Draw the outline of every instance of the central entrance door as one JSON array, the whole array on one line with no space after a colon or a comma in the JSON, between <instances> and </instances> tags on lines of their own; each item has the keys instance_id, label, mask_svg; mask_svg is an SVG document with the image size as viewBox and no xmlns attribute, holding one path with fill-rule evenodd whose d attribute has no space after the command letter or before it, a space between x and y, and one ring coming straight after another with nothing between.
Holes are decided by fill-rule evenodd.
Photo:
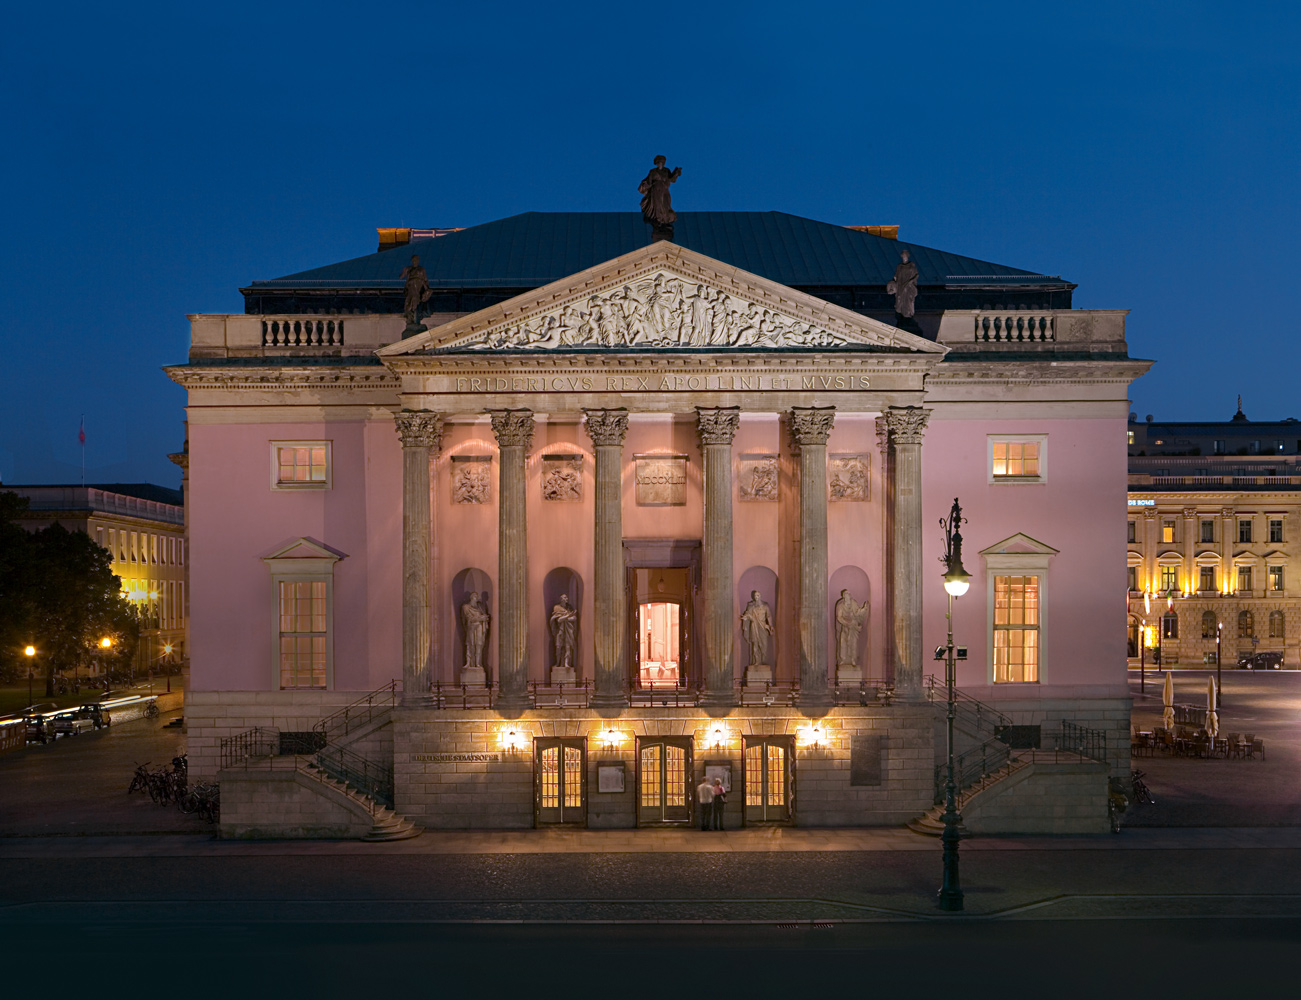
<instances>
[{"instance_id":1,"label":"central entrance door","mask_svg":"<svg viewBox=\"0 0 1301 1000\"><path fill-rule=\"evenodd\" d=\"M775 737L745 737L744 760L744 817L747 824L790 823L793 815L794 779L794 739L788 736Z\"/></svg>"},{"instance_id":2,"label":"central entrance door","mask_svg":"<svg viewBox=\"0 0 1301 1000\"><path fill-rule=\"evenodd\" d=\"M692 819L692 739L688 737L655 737L651 738L638 738L637 749L638 753L637 792L639 826L673 824L689 825Z\"/></svg>"},{"instance_id":3,"label":"central entrance door","mask_svg":"<svg viewBox=\"0 0 1301 1000\"><path fill-rule=\"evenodd\" d=\"M660 539L624 539L628 635L628 684L633 693L642 692L653 703L699 687L700 675L695 637L697 613L696 601L700 585L700 544L699 540Z\"/></svg>"},{"instance_id":4,"label":"central entrance door","mask_svg":"<svg viewBox=\"0 0 1301 1000\"><path fill-rule=\"evenodd\" d=\"M585 740L581 738L574 739L538 738L535 742L535 817L538 825L584 825L586 821L586 777Z\"/></svg>"}]
</instances>

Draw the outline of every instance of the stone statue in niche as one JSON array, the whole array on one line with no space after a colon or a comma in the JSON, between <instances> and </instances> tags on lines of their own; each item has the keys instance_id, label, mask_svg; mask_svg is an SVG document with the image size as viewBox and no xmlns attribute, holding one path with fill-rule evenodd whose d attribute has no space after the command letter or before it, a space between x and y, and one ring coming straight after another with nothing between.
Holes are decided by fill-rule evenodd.
<instances>
[{"instance_id":1,"label":"stone statue in niche","mask_svg":"<svg viewBox=\"0 0 1301 1000\"><path fill-rule=\"evenodd\" d=\"M446 346L470 350L552 350L573 347L815 347L852 344L856 341L696 282L690 282L663 270L633 280L617 289L591 294L519 323L510 323L470 335Z\"/></svg>"},{"instance_id":2,"label":"stone statue in niche","mask_svg":"<svg viewBox=\"0 0 1301 1000\"><path fill-rule=\"evenodd\" d=\"M748 650L748 661L746 675L747 683L772 680L770 649L770 642L774 632L770 607L762 600L761 593L757 590L752 592L752 597L741 616L742 631Z\"/></svg>"},{"instance_id":3,"label":"stone statue in niche","mask_svg":"<svg viewBox=\"0 0 1301 1000\"><path fill-rule=\"evenodd\" d=\"M868 601L859 606L848 589L843 589L835 607L835 620L838 682L849 680L861 680L861 670L858 661L859 636L864 624L869 607ZM858 676L850 677L855 671Z\"/></svg>"},{"instance_id":4,"label":"stone statue in niche","mask_svg":"<svg viewBox=\"0 0 1301 1000\"><path fill-rule=\"evenodd\" d=\"M643 196L640 203L644 221L653 227L653 240L673 240L673 225L677 217L671 206L670 186L681 176L682 168L678 167L671 171L666 166L666 156L659 155L654 158L654 165L640 184L638 190Z\"/></svg>"},{"instance_id":5,"label":"stone statue in niche","mask_svg":"<svg viewBox=\"0 0 1301 1000\"><path fill-rule=\"evenodd\" d=\"M866 457L862 455L831 456L828 465L829 497L830 501L868 501L868 467Z\"/></svg>"},{"instance_id":6,"label":"stone statue in niche","mask_svg":"<svg viewBox=\"0 0 1301 1000\"><path fill-rule=\"evenodd\" d=\"M484 654L491 617L481 601L477 592L471 592L461 607L460 612L465 641L465 653L462 677L463 683L471 683L484 684L486 677L486 670L484 662Z\"/></svg>"},{"instance_id":7,"label":"stone statue in niche","mask_svg":"<svg viewBox=\"0 0 1301 1000\"><path fill-rule=\"evenodd\" d=\"M739 478L739 491L740 499L746 501L776 501L778 497L778 460L776 456L761 456L763 457L741 459L741 474Z\"/></svg>"},{"instance_id":8,"label":"stone statue in niche","mask_svg":"<svg viewBox=\"0 0 1301 1000\"><path fill-rule=\"evenodd\" d=\"M482 463L456 463L454 467L453 488L453 502L457 504L485 504L489 499L490 479L489 462Z\"/></svg>"},{"instance_id":9,"label":"stone statue in niche","mask_svg":"<svg viewBox=\"0 0 1301 1000\"><path fill-rule=\"evenodd\" d=\"M897 267L892 280L886 286L886 292L895 296L895 311L898 316L911 319L915 313L915 300L917 295L918 267L910 258L910 253L907 249L900 252L901 262Z\"/></svg>"},{"instance_id":10,"label":"stone statue in niche","mask_svg":"<svg viewBox=\"0 0 1301 1000\"><path fill-rule=\"evenodd\" d=\"M553 607L550 617L550 631L553 639L554 653L554 662L551 674L551 683L576 683L575 657L577 634L577 609L573 607L567 594L562 594L558 603Z\"/></svg>"},{"instance_id":11,"label":"stone statue in niche","mask_svg":"<svg viewBox=\"0 0 1301 1000\"><path fill-rule=\"evenodd\" d=\"M426 269L419 264L419 255L412 255L411 264L403 269L400 276L404 281L404 307L403 314L407 321L407 332L425 329L418 321L419 308L431 297L431 290L428 281Z\"/></svg>"},{"instance_id":12,"label":"stone statue in niche","mask_svg":"<svg viewBox=\"0 0 1301 1000\"><path fill-rule=\"evenodd\" d=\"M544 500L554 502L567 502L582 501L582 456L543 455L543 465L542 495Z\"/></svg>"}]
</instances>

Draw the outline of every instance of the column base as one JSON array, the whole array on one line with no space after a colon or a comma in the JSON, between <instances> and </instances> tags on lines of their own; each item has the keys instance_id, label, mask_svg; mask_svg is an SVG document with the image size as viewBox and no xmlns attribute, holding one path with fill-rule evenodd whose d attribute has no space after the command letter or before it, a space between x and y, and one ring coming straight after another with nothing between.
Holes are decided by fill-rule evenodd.
<instances>
[{"instance_id":1,"label":"column base","mask_svg":"<svg viewBox=\"0 0 1301 1000\"><path fill-rule=\"evenodd\" d=\"M460 677L460 684L466 687L472 687L481 688L486 686L486 671L482 668L476 668L466 667L462 669Z\"/></svg>"},{"instance_id":2,"label":"column base","mask_svg":"<svg viewBox=\"0 0 1301 1000\"><path fill-rule=\"evenodd\" d=\"M834 705L834 699L830 691L824 688L812 691L801 690L796 699L796 705L808 707L828 707Z\"/></svg>"},{"instance_id":3,"label":"column base","mask_svg":"<svg viewBox=\"0 0 1301 1000\"><path fill-rule=\"evenodd\" d=\"M734 692L729 690L712 692L707 690L702 692L699 703L702 707L735 707L737 703Z\"/></svg>"},{"instance_id":4,"label":"column base","mask_svg":"<svg viewBox=\"0 0 1301 1000\"><path fill-rule=\"evenodd\" d=\"M531 700L526 692L510 692L499 695L494 707L501 712L519 712L533 708Z\"/></svg>"},{"instance_id":5,"label":"column base","mask_svg":"<svg viewBox=\"0 0 1301 1000\"><path fill-rule=\"evenodd\" d=\"M589 705L594 708L625 708L629 706L628 696L621 692L611 693L605 692L595 692L589 700Z\"/></svg>"}]
</instances>

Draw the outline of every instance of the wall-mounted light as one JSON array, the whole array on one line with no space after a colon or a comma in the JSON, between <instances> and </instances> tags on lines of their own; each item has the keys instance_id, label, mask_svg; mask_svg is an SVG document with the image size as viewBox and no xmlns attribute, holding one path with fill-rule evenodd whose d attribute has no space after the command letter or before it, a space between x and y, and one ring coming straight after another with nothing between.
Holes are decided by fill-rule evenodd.
<instances>
[{"instance_id":1,"label":"wall-mounted light","mask_svg":"<svg viewBox=\"0 0 1301 1000\"><path fill-rule=\"evenodd\" d=\"M709 733L709 744L712 748L721 749L727 740L728 736L726 729L720 724L715 724L711 729Z\"/></svg>"},{"instance_id":2,"label":"wall-mounted light","mask_svg":"<svg viewBox=\"0 0 1301 1000\"><path fill-rule=\"evenodd\" d=\"M622 734L611 727L601 732L599 736L605 750L615 750L622 741Z\"/></svg>"},{"instance_id":3,"label":"wall-mounted light","mask_svg":"<svg viewBox=\"0 0 1301 1000\"><path fill-rule=\"evenodd\" d=\"M800 743L807 747L822 747L827 740L827 735L819 724L813 724L801 730L798 735Z\"/></svg>"},{"instance_id":4,"label":"wall-mounted light","mask_svg":"<svg viewBox=\"0 0 1301 1000\"><path fill-rule=\"evenodd\" d=\"M516 752L523 748L525 738L523 734L513 729L510 729L502 732L501 741L502 748L508 752Z\"/></svg>"}]
</instances>

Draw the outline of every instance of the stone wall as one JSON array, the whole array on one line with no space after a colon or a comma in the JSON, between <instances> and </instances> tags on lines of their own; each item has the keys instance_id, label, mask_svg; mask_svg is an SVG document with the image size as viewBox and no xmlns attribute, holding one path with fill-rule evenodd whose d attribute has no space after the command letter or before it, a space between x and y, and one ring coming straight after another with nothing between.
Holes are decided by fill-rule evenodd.
<instances>
[{"instance_id":1,"label":"stone wall","mask_svg":"<svg viewBox=\"0 0 1301 1000\"><path fill-rule=\"evenodd\" d=\"M1104 765L1090 761L1056 763L1036 761L1028 764L971 799L962 809L963 824L974 834L1092 834L1108 832L1110 828L1107 808L1108 776Z\"/></svg>"},{"instance_id":2,"label":"stone wall","mask_svg":"<svg viewBox=\"0 0 1301 1000\"><path fill-rule=\"evenodd\" d=\"M625 710L614 720L587 709L530 711L514 721L503 720L496 712L407 709L395 711L394 757L397 811L431 829L522 828L534 826L533 739L554 736L586 739L587 810L578 820L591 828L628 828L636 826L636 749L638 737L676 736L693 738L693 786L703 778L705 764L730 763L734 788L727 803L726 824L742 825L743 736L794 736L794 823L800 826L859 826L903 824L930 806L933 794L933 743L930 708L922 706L835 709L816 723L790 708L737 708L716 719L700 708ZM851 752L855 738L875 737L868 772L856 775L863 784L851 785ZM599 792L599 767L622 763L626 781L622 792ZM811 731L815 724L819 730L816 744Z\"/></svg>"},{"instance_id":3,"label":"stone wall","mask_svg":"<svg viewBox=\"0 0 1301 1000\"><path fill-rule=\"evenodd\" d=\"M276 758L274 768L243 770L235 769L220 771L221 805L220 835L224 839L355 839L369 832L373 824L366 812L341 794L332 794L321 782L298 771L293 765L293 757Z\"/></svg>"}]
</instances>

